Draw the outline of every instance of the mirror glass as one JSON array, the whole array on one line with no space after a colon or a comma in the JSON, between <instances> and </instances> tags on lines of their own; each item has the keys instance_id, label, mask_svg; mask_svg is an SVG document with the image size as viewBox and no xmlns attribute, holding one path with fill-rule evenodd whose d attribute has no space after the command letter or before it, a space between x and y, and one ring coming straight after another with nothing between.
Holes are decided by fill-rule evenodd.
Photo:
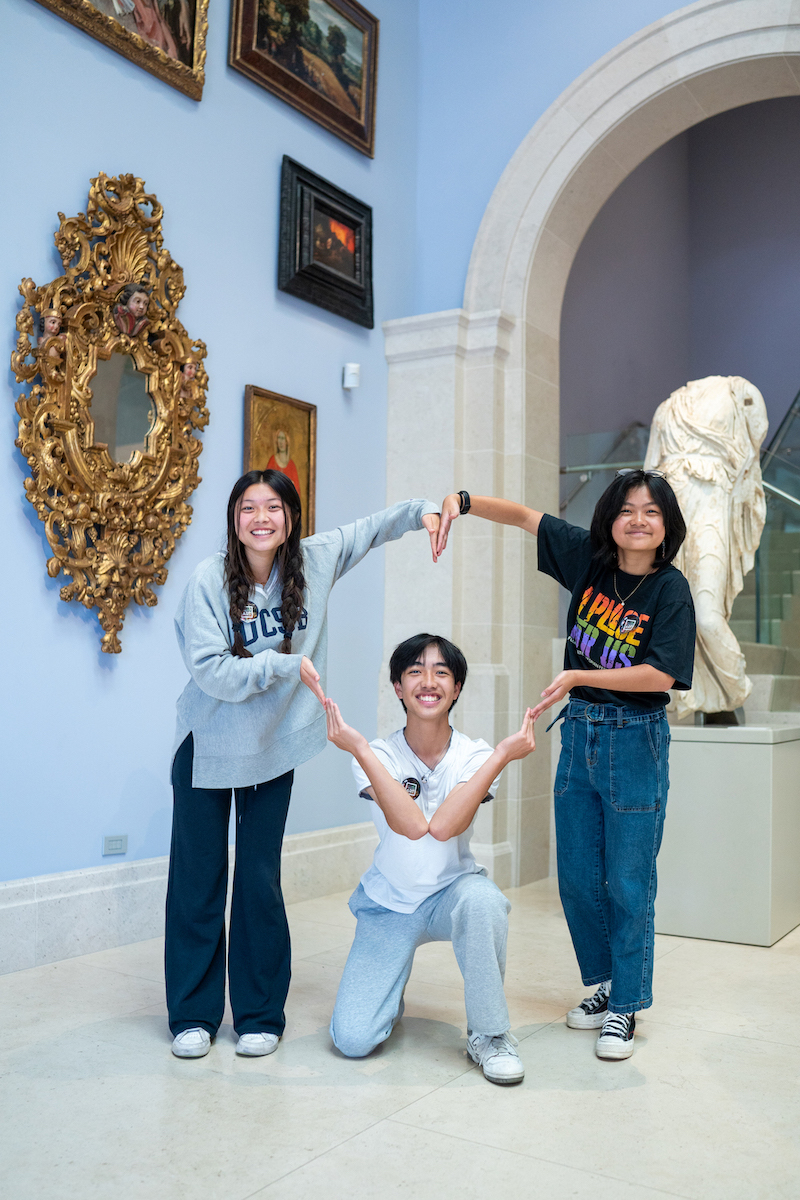
<instances>
[{"instance_id":1,"label":"mirror glass","mask_svg":"<svg viewBox=\"0 0 800 1200\"><path fill-rule=\"evenodd\" d=\"M96 373L92 381L92 416L95 427L95 443L105 443L112 459L120 462L127 461L135 450L144 452L146 448L146 437L155 419L155 407L147 389L147 376L137 369L131 355L114 353L109 360L98 359Z\"/></svg>"}]
</instances>

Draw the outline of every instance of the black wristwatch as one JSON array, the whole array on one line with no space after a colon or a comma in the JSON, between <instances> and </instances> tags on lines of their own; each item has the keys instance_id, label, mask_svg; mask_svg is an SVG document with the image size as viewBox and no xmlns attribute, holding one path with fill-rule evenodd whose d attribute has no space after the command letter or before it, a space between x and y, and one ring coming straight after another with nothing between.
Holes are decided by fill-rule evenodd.
<instances>
[{"instance_id":1,"label":"black wristwatch","mask_svg":"<svg viewBox=\"0 0 800 1200\"><path fill-rule=\"evenodd\" d=\"M469 493L464 490L458 491L459 503L459 510L461 515L465 515L470 511L471 503Z\"/></svg>"}]
</instances>

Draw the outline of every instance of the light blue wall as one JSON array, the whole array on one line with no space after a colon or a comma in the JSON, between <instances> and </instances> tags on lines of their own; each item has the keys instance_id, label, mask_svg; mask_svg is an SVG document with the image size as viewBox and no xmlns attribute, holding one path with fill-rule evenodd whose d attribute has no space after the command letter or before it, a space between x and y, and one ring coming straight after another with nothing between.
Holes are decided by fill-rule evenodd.
<instances>
[{"instance_id":1,"label":"light blue wall","mask_svg":"<svg viewBox=\"0 0 800 1200\"><path fill-rule=\"evenodd\" d=\"M661 0L510 0L489 4L482 0L420 0L420 130L416 307L409 312L438 311L460 306L472 247L486 206L505 166L529 130L559 95L587 68L625 39L681 6Z\"/></svg>"},{"instance_id":2,"label":"light blue wall","mask_svg":"<svg viewBox=\"0 0 800 1200\"><path fill-rule=\"evenodd\" d=\"M24 275L45 284L62 270L52 242L59 210L70 216L85 208L89 179L99 172L139 174L165 207L165 243L185 272L187 292L179 313L189 333L208 342L211 422L205 433L193 522L169 564L169 579L154 610L129 609L119 656L100 655L97 618L58 600L59 581L47 580L41 526L24 497L25 465L15 448L17 387L7 370L0 497L0 545L6 569L0 595L4 640L0 878L14 878L107 862L100 855L103 834L128 833L130 860L167 853L170 816L168 770L175 700L186 678L173 637L172 614L194 564L220 546L227 493L241 470L243 389L250 382L312 402L319 408L318 529L341 523L385 505L385 365L380 321L412 307L416 184L417 0L370 0L381 26L376 160L370 160L226 66L228 4L211 0L206 89L198 105L30 0L6 0L0 7L0 56L5 166L0 184L3 237L0 296L6 363L14 345L19 281ZM374 206L376 328L370 332L275 290L280 163L285 152ZM349 719L374 736L383 606L382 552L376 552L339 586L332 602L329 688ZM345 756L332 748L298 772L290 819L292 831L364 820ZM344 361L362 363L362 387L350 397L339 386ZM421 580L429 570L422 534L418 537Z\"/></svg>"}]
</instances>

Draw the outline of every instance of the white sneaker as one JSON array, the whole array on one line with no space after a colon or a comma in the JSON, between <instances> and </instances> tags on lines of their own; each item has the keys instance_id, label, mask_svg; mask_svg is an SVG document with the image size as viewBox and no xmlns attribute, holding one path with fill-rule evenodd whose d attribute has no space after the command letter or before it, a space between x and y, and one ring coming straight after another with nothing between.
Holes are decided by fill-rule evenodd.
<instances>
[{"instance_id":1,"label":"white sneaker","mask_svg":"<svg viewBox=\"0 0 800 1200\"><path fill-rule=\"evenodd\" d=\"M596 1052L597 1056L604 1059L619 1060L629 1058L633 1053L633 1048L635 1024L635 1017L634 1013L624 1014L608 1012L604 1021L601 1033L596 1042Z\"/></svg>"},{"instance_id":2,"label":"white sneaker","mask_svg":"<svg viewBox=\"0 0 800 1200\"><path fill-rule=\"evenodd\" d=\"M242 1056L262 1056L271 1054L276 1050L280 1039L278 1035L263 1032L259 1033L245 1034L240 1036L236 1047L236 1054Z\"/></svg>"},{"instance_id":3,"label":"white sneaker","mask_svg":"<svg viewBox=\"0 0 800 1200\"><path fill-rule=\"evenodd\" d=\"M607 1012L611 986L610 980L600 984L595 993L590 997L586 999L577 1007L567 1012L566 1023L569 1028L580 1029L592 1029L602 1027Z\"/></svg>"},{"instance_id":4,"label":"white sneaker","mask_svg":"<svg viewBox=\"0 0 800 1200\"><path fill-rule=\"evenodd\" d=\"M205 1056L209 1052L211 1045L211 1037L205 1029L197 1027L185 1030L175 1036L172 1046L172 1052L175 1056L183 1058L197 1058Z\"/></svg>"},{"instance_id":5,"label":"white sneaker","mask_svg":"<svg viewBox=\"0 0 800 1200\"><path fill-rule=\"evenodd\" d=\"M485 1077L488 1081L499 1084L511 1084L521 1082L524 1078L524 1066L516 1051L519 1042L508 1032L494 1036L477 1034L470 1035L467 1040L467 1048L472 1059L481 1066Z\"/></svg>"}]
</instances>

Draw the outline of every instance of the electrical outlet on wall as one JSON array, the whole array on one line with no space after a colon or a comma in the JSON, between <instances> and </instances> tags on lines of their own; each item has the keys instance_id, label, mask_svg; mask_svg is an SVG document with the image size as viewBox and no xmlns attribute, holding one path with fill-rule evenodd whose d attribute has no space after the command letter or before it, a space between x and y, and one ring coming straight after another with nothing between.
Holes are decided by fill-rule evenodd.
<instances>
[{"instance_id":1,"label":"electrical outlet on wall","mask_svg":"<svg viewBox=\"0 0 800 1200\"><path fill-rule=\"evenodd\" d=\"M104 837L102 854L104 856L126 854L127 852L128 835L112 835Z\"/></svg>"}]
</instances>

